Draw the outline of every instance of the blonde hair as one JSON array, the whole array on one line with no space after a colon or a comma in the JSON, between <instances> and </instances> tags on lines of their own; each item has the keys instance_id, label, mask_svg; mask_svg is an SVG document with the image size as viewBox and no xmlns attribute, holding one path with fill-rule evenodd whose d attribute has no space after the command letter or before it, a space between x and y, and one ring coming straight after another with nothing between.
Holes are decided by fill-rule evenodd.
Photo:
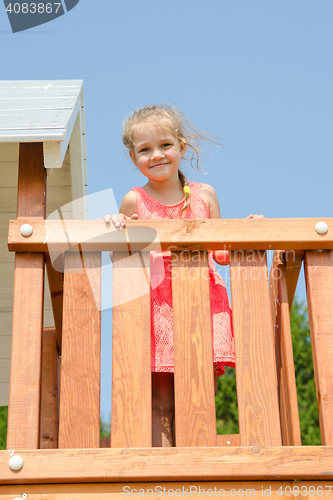
<instances>
[{"instance_id":1,"label":"blonde hair","mask_svg":"<svg viewBox=\"0 0 333 500\"><path fill-rule=\"evenodd\" d=\"M133 152L135 144L133 138L133 132L134 128L143 122L148 121L169 130L178 141L183 143L190 147L193 153L190 159L192 168L192 162L195 157L196 161L196 167L200 172L199 163L199 152L198 148L200 140L212 140L197 130L184 114L172 107L156 105L152 105L137 110L124 122L123 127L124 131L123 136L123 142L126 148ZM183 188L188 185L185 175L178 169L178 174ZM190 203L190 194L185 192L185 202L182 208L182 212L187 209Z\"/></svg>"}]
</instances>

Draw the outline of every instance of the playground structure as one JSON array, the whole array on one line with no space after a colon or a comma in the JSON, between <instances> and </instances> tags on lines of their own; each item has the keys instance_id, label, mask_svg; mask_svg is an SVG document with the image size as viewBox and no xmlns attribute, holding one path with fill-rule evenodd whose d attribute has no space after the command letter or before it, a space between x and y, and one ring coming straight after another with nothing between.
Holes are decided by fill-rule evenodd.
<instances>
[{"instance_id":1,"label":"playground structure","mask_svg":"<svg viewBox=\"0 0 333 500\"><path fill-rule=\"evenodd\" d=\"M45 172L43 150L40 142L22 142L20 146L17 217L9 223L8 247L15 255L11 368L7 451L0 451L0 499L87 499L122 498L143 491L149 497L157 486L173 492L175 496L231 496L268 496L277 499L297 486L304 498L328 495L333 484L333 348L333 219L309 219L129 221L124 231L106 227L103 221L75 220L45 220ZM173 296L175 367L176 443L175 448L151 448L151 409L149 251L169 249L173 252ZM229 249L240 434L232 436L216 436L210 308L207 251ZM307 293L322 446L301 446L289 313L303 259ZM113 251L113 366L111 440L110 444L100 441L100 313L101 251ZM55 328L45 328L43 322L43 287L46 266L55 323ZM18 471L10 469L9 459L16 456L22 457L23 465ZM271 270L268 276L266 252L269 248L275 251ZM328 231L319 235L314 227L321 221L327 224ZM20 230L25 223L31 226L32 234L24 237ZM61 262L61 272L55 270L51 252L58 252L57 267ZM128 294L135 289L143 289L142 293L128 301Z\"/></svg>"}]
</instances>

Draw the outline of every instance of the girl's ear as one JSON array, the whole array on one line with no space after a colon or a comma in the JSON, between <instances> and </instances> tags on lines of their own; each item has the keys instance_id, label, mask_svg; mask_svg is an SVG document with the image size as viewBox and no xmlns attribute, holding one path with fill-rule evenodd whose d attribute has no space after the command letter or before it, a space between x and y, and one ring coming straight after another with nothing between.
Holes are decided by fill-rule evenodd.
<instances>
[{"instance_id":1,"label":"girl's ear","mask_svg":"<svg viewBox=\"0 0 333 500\"><path fill-rule=\"evenodd\" d=\"M186 141L184 140L183 139L180 143L180 156L183 157L185 155L186 151Z\"/></svg>"},{"instance_id":2,"label":"girl's ear","mask_svg":"<svg viewBox=\"0 0 333 500\"><path fill-rule=\"evenodd\" d=\"M129 150L129 154L131 159L133 162L134 163L135 163L134 156L134 155L133 151Z\"/></svg>"}]
</instances>

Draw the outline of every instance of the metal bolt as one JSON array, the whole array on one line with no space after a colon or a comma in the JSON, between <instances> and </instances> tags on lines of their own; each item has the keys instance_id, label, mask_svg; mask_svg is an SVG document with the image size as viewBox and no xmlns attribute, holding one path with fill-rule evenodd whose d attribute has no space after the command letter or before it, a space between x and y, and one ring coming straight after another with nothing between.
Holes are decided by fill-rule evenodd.
<instances>
[{"instance_id":1,"label":"metal bolt","mask_svg":"<svg viewBox=\"0 0 333 500\"><path fill-rule=\"evenodd\" d=\"M12 456L9 461L9 465L10 469L14 471L19 470L23 467L24 462L22 457L18 456Z\"/></svg>"},{"instance_id":2,"label":"metal bolt","mask_svg":"<svg viewBox=\"0 0 333 500\"><path fill-rule=\"evenodd\" d=\"M319 234L326 234L328 231L328 225L324 222L318 222L315 227L316 232Z\"/></svg>"},{"instance_id":3,"label":"metal bolt","mask_svg":"<svg viewBox=\"0 0 333 500\"><path fill-rule=\"evenodd\" d=\"M29 224L23 224L20 229L20 232L22 236L29 236L33 233L33 229L31 225Z\"/></svg>"}]
</instances>

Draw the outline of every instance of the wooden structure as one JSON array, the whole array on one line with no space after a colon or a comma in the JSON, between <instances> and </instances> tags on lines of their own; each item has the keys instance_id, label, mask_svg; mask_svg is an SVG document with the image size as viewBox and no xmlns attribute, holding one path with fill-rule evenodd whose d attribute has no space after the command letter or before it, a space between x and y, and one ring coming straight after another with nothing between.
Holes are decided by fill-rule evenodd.
<instances>
[{"instance_id":1,"label":"wooden structure","mask_svg":"<svg viewBox=\"0 0 333 500\"><path fill-rule=\"evenodd\" d=\"M82 81L0 81L0 277L0 406L8 406L11 347L13 289L14 275L14 254L8 252L7 245L8 227L9 219L16 219L19 160L19 152L21 146L20 159L27 155L24 150L30 142L38 142L43 152L43 162L47 172L46 215L41 206L39 216L48 217L56 211L65 219L84 219L88 216L85 204L87 190L83 85ZM46 279L44 306L44 325L54 326L54 321L48 284ZM36 211L26 211L23 206L21 214L37 215ZM77 200L74 205L71 200Z\"/></svg>"},{"instance_id":2,"label":"wooden structure","mask_svg":"<svg viewBox=\"0 0 333 500\"><path fill-rule=\"evenodd\" d=\"M13 327L7 451L0 451L0 500L17 498L61 500L98 500L128 496L269 496L276 499L285 496L313 497L328 496L333 486L333 444L331 423L333 415L333 368L331 342L333 330L333 219L323 219L329 229L325 235L316 234L315 226L319 219L129 221L125 230L106 227L103 221L75 220L45 220L45 173L41 143L20 144L17 218L9 223L8 247L15 255ZM176 430L176 448L151 448L151 413L149 251L172 249L174 322ZM212 349L207 251L224 248L231 251L230 263L240 435L216 437L212 358ZM322 443L318 448L301 446L289 316L290 310L303 258L304 259ZM111 442L108 448L101 446L99 435L101 251L114 251L113 368ZM56 328L46 329L43 323L43 282L45 263L48 273ZM56 251L63 254L62 272L54 272L49 254ZM265 252L268 247L276 251L269 276ZM14 472L8 462L16 456L23 458L23 466ZM26 222L34 230L30 236L22 236L20 230Z\"/></svg>"}]
</instances>

